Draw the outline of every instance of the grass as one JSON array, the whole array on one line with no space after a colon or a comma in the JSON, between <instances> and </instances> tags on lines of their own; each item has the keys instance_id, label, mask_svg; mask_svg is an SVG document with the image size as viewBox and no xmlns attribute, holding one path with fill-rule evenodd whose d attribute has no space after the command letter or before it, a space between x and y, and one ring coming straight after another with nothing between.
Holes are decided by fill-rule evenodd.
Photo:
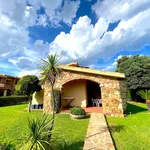
<instances>
[{"instance_id":1,"label":"grass","mask_svg":"<svg viewBox=\"0 0 150 150\"><path fill-rule=\"evenodd\" d=\"M25 136L28 130L28 118L34 118L40 115L42 115L42 112L38 111L34 111L30 113L29 113L24 109L28 106L26 105L18 105L14 106L0 107L0 143L9 142L13 141L12 142L12 144L19 145L22 143L22 140L18 140ZM83 146L84 140L86 133L88 125L89 119L76 120L70 119L69 115L65 114L57 114L56 117L54 129L53 133L53 137L58 138L66 142L66 145L65 150L78 150L82 148Z\"/></svg>"},{"instance_id":2,"label":"grass","mask_svg":"<svg viewBox=\"0 0 150 150\"><path fill-rule=\"evenodd\" d=\"M141 103L137 103L131 102L133 103L129 103L127 109L127 117L123 118L107 117L107 119L110 129L113 139L115 143L116 147L117 150L149 150L150 148L150 112L149 114L147 108L146 104Z\"/></svg>"}]
</instances>

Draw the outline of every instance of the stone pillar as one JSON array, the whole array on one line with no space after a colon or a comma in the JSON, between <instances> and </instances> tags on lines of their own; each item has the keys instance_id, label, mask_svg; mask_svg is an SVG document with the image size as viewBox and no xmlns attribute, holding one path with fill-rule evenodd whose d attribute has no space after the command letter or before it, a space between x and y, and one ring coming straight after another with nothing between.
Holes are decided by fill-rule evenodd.
<instances>
[{"instance_id":1,"label":"stone pillar","mask_svg":"<svg viewBox=\"0 0 150 150\"><path fill-rule=\"evenodd\" d=\"M49 82L47 81L44 86L44 94L43 105L43 109L44 113L51 113L51 88Z\"/></svg>"},{"instance_id":2,"label":"stone pillar","mask_svg":"<svg viewBox=\"0 0 150 150\"><path fill-rule=\"evenodd\" d=\"M119 81L111 81L106 83L105 82L104 87L101 88L102 93L102 97L103 111L104 114L114 116L123 116L123 108L122 104L123 100L120 93L120 88Z\"/></svg>"},{"instance_id":3,"label":"stone pillar","mask_svg":"<svg viewBox=\"0 0 150 150\"><path fill-rule=\"evenodd\" d=\"M7 90L4 90L4 92L3 96L7 96Z\"/></svg>"}]
</instances>

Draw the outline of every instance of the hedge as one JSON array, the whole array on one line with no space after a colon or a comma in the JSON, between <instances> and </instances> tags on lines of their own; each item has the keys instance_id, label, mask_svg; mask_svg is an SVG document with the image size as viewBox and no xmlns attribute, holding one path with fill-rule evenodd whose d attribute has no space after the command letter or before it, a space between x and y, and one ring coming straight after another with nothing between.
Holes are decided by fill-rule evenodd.
<instances>
[{"instance_id":1,"label":"hedge","mask_svg":"<svg viewBox=\"0 0 150 150\"><path fill-rule=\"evenodd\" d=\"M28 103L28 98L25 96L3 96L1 97L0 98L0 107L3 106L17 105L18 104Z\"/></svg>"}]
</instances>

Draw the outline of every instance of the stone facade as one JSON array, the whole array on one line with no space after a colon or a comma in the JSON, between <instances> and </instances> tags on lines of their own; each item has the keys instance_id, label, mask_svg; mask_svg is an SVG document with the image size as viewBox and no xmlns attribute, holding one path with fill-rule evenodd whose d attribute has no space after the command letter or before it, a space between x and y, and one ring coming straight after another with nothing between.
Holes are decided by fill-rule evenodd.
<instances>
[{"instance_id":1,"label":"stone facade","mask_svg":"<svg viewBox=\"0 0 150 150\"><path fill-rule=\"evenodd\" d=\"M67 70L62 70L61 74L56 81L54 88L62 92L63 95L63 85L68 82L75 80L79 80L80 79L93 81L99 84L101 89L102 103L103 109L103 113L107 115L116 116L122 116L126 106L126 87L123 78L112 77L110 76L100 75L96 74L79 72ZM51 89L48 83L45 84L44 99L44 111L48 113L49 112L51 111L50 101L51 97Z\"/></svg>"}]
</instances>

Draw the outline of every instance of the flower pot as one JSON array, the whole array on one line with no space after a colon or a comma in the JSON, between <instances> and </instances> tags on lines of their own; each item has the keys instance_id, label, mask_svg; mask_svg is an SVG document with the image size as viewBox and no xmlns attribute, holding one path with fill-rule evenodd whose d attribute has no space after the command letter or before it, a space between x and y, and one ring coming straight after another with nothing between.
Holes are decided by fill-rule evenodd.
<instances>
[{"instance_id":1,"label":"flower pot","mask_svg":"<svg viewBox=\"0 0 150 150\"><path fill-rule=\"evenodd\" d=\"M146 100L146 102L149 112L150 110L150 100Z\"/></svg>"},{"instance_id":2,"label":"flower pot","mask_svg":"<svg viewBox=\"0 0 150 150\"><path fill-rule=\"evenodd\" d=\"M70 114L71 117L75 119L81 119L85 117L85 115L74 115Z\"/></svg>"}]
</instances>

